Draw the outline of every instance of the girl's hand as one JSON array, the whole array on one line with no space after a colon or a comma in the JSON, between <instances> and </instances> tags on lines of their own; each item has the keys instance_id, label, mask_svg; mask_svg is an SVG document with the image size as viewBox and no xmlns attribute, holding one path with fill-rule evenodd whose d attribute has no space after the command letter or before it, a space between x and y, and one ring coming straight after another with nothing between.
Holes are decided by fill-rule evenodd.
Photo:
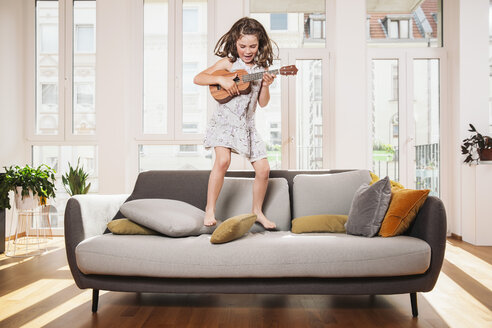
<instances>
[{"instance_id":1,"label":"girl's hand","mask_svg":"<svg viewBox=\"0 0 492 328\"><path fill-rule=\"evenodd\" d=\"M273 83L275 78L276 78L276 75L268 74L270 73L265 73L263 74L262 85L264 87L268 87Z\"/></svg>"},{"instance_id":2,"label":"girl's hand","mask_svg":"<svg viewBox=\"0 0 492 328\"><path fill-rule=\"evenodd\" d=\"M239 90L236 83L233 79L237 78L237 73L232 77L233 78L229 77L220 76L219 83L220 86L231 96L235 96L240 94Z\"/></svg>"}]
</instances>

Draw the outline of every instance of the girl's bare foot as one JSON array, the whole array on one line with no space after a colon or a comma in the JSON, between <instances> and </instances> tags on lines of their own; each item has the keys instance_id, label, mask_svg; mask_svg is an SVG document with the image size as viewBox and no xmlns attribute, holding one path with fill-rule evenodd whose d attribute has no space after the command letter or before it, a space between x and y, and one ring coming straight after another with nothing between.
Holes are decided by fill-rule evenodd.
<instances>
[{"instance_id":1,"label":"girl's bare foot","mask_svg":"<svg viewBox=\"0 0 492 328\"><path fill-rule=\"evenodd\" d=\"M216 221L215 217L214 212L210 212L206 211L204 221L204 225L207 226L212 226L216 225Z\"/></svg>"},{"instance_id":2,"label":"girl's bare foot","mask_svg":"<svg viewBox=\"0 0 492 328\"><path fill-rule=\"evenodd\" d=\"M263 225L264 228L267 229L274 229L276 228L276 224L273 222L267 219L265 215L261 212L257 213L255 213L257 216L256 222L258 222Z\"/></svg>"}]
</instances>

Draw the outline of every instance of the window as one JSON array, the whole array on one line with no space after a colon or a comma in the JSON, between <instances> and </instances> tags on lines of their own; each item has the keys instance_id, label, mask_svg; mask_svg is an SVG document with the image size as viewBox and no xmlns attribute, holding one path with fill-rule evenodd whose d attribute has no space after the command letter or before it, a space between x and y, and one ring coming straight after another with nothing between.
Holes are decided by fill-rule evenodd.
<instances>
[{"instance_id":1,"label":"window","mask_svg":"<svg viewBox=\"0 0 492 328\"><path fill-rule=\"evenodd\" d=\"M76 104L78 105L82 105L89 106L94 104L94 102L93 93L94 93L92 85L88 84L79 84L75 86L76 94Z\"/></svg>"},{"instance_id":2,"label":"window","mask_svg":"<svg viewBox=\"0 0 492 328\"><path fill-rule=\"evenodd\" d=\"M411 21L408 19L404 19L392 18L386 17L384 21L383 20L383 25L386 29L387 34L389 38L396 39L406 39L410 38L409 33Z\"/></svg>"},{"instance_id":3,"label":"window","mask_svg":"<svg viewBox=\"0 0 492 328\"><path fill-rule=\"evenodd\" d=\"M490 0L489 11L489 133L492 134L492 0Z\"/></svg>"},{"instance_id":4,"label":"window","mask_svg":"<svg viewBox=\"0 0 492 328\"><path fill-rule=\"evenodd\" d=\"M32 164L35 168L43 163L51 167L56 171L55 176L56 198L49 200L56 209L56 214L51 217L51 227L60 230L54 234L62 234L62 229L64 225L64 215L66 203L70 197L65 188L62 181L62 175L65 175L69 170L69 164L75 169L80 158L80 167L86 172L90 174L86 184L91 184L89 193L97 193L99 189L98 185L97 146L91 145L80 146L64 145L56 145L52 146L40 145L34 145L31 150L32 152Z\"/></svg>"},{"instance_id":5,"label":"window","mask_svg":"<svg viewBox=\"0 0 492 328\"><path fill-rule=\"evenodd\" d=\"M44 24L40 26L41 32L41 53L57 53L58 51L58 26L54 24Z\"/></svg>"},{"instance_id":6,"label":"window","mask_svg":"<svg viewBox=\"0 0 492 328\"><path fill-rule=\"evenodd\" d=\"M85 26L83 25L77 25L75 29L76 33L75 37L76 51L81 53L84 52L88 53L90 52L94 52L95 47L94 36L94 26L90 25Z\"/></svg>"},{"instance_id":7,"label":"window","mask_svg":"<svg viewBox=\"0 0 492 328\"><path fill-rule=\"evenodd\" d=\"M325 29L326 23L325 12L315 13L294 12L278 13L253 12L249 15L260 22L265 28L271 39L275 41L279 48L324 48L326 45Z\"/></svg>"},{"instance_id":8,"label":"window","mask_svg":"<svg viewBox=\"0 0 492 328\"><path fill-rule=\"evenodd\" d=\"M146 138L150 135L157 140L202 140L206 125L208 105L207 88L199 87L193 83L193 77L208 66L207 59L209 55L207 25L207 0L187 0L175 2L176 6L170 7L167 0L144 0L144 35L143 64L144 68L143 91L143 110L142 114L143 126L141 133L142 138ZM172 30L170 36L168 30L169 20L175 21L177 13L181 13L182 23L182 30L178 28ZM171 57L174 61L169 63ZM174 12L168 9L173 8Z\"/></svg>"},{"instance_id":9,"label":"window","mask_svg":"<svg viewBox=\"0 0 492 328\"><path fill-rule=\"evenodd\" d=\"M183 8L183 32L186 33L197 33L199 29L199 12L198 8Z\"/></svg>"},{"instance_id":10,"label":"window","mask_svg":"<svg viewBox=\"0 0 492 328\"><path fill-rule=\"evenodd\" d=\"M50 135L52 139L61 141L76 135L95 135L96 115L94 102L95 96L95 43L96 1L80 0L41 1L37 0L36 5L36 88L34 118L34 127L29 129L33 139L37 137ZM59 21L70 22L73 26L66 29L73 32L72 36L68 33L60 33ZM65 37L62 44L72 41L72 47L65 47L58 49L60 34ZM71 128L65 128L65 120L71 121ZM71 87L65 85L67 80L73 83ZM72 68L67 68L67 62L72 63ZM59 97L70 101L59 101ZM71 12L72 18L66 15Z\"/></svg>"},{"instance_id":11,"label":"window","mask_svg":"<svg viewBox=\"0 0 492 328\"><path fill-rule=\"evenodd\" d=\"M151 170L210 170L212 167L212 152L204 149L202 145L189 144L187 145L139 145L139 172Z\"/></svg>"},{"instance_id":12,"label":"window","mask_svg":"<svg viewBox=\"0 0 492 328\"><path fill-rule=\"evenodd\" d=\"M371 1L367 0L368 33L367 37L369 46L379 47L395 45L401 46L422 47L442 47L442 0L428 0L418 1L416 7L414 2L405 1L395 2Z\"/></svg>"},{"instance_id":13,"label":"window","mask_svg":"<svg viewBox=\"0 0 492 328\"><path fill-rule=\"evenodd\" d=\"M57 84L53 83L43 83L41 84L42 88L42 99L41 101L42 105L57 105L58 103L58 95Z\"/></svg>"},{"instance_id":14,"label":"window","mask_svg":"<svg viewBox=\"0 0 492 328\"><path fill-rule=\"evenodd\" d=\"M288 25L287 14L283 13L279 13L281 14L270 14L270 28L272 31L275 30L287 30Z\"/></svg>"}]
</instances>

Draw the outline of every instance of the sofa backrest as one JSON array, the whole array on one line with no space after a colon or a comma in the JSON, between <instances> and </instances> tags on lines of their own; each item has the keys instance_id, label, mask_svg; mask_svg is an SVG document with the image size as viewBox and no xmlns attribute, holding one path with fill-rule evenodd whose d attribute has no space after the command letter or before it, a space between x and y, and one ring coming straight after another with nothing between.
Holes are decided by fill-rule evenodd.
<instances>
[{"instance_id":1,"label":"sofa backrest","mask_svg":"<svg viewBox=\"0 0 492 328\"><path fill-rule=\"evenodd\" d=\"M147 198L157 198L181 200L204 210L206 205L208 182L210 170L153 170L140 173L138 177L133 191L126 201ZM270 170L270 178L285 178L289 187L290 207L290 213L293 214L293 181L295 176L299 174L333 174L350 171L348 170L319 170L315 171L299 170ZM254 178L254 171L228 171L225 177L235 177ZM125 217L119 210L113 219L117 219Z\"/></svg>"}]
</instances>

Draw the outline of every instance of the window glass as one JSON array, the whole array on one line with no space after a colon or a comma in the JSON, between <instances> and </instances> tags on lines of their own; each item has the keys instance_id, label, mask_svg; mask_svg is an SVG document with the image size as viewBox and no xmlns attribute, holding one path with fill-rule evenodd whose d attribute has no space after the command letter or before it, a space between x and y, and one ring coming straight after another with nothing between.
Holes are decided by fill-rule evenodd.
<instances>
[{"instance_id":1,"label":"window glass","mask_svg":"<svg viewBox=\"0 0 492 328\"><path fill-rule=\"evenodd\" d=\"M430 195L439 197L440 187L440 171L439 136L440 132L439 117L440 106L439 85L439 59L417 59L413 61L414 71L414 99L413 103L414 107L415 145L415 151L416 179L415 183L416 189L430 189Z\"/></svg>"},{"instance_id":2,"label":"window glass","mask_svg":"<svg viewBox=\"0 0 492 328\"><path fill-rule=\"evenodd\" d=\"M94 30L94 26L90 25L89 26L77 25L75 30L76 32L75 40L76 48L76 52L94 52L95 39Z\"/></svg>"},{"instance_id":3,"label":"window glass","mask_svg":"<svg viewBox=\"0 0 492 328\"><path fill-rule=\"evenodd\" d=\"M489 12L489 133L492 134L492 0L490 1Z\"/></svg>"},{"instance_id":4,"label":"window glass","mask_svg":"<svg viewBox=\"0 0 492 328\"><path fill-rule=\"evenodd\" d=\"M279 14L270 14L270 29L273 30L287 30L288 25L287 24L287 14L283 14L281 13Z\"/></svg>"},{"instance_id":5,"label":"window glass","mask_svg":"<svg viewBox=\"0 0 492 328\"><path fill-rule=\"evenodd\" d=\"M33 161L32 165L36 167L42 164L46 164L56 171L55 176L56 198L48 200L56 209L56 214L51 215L51 227L56 228L60 228L64 226L64 216L66 204L70 196L65 188L63 184L62 176L69 172L69 164L75 168L80 157L80 163L79 168L82 167L84 171L89 174L87 184L91 183L89 193L98 193L98 177L97 150L97 146L61 146L57 145L51 146L38 146L36 145L32 147L32 157Z\"/></svg>"},{"instance_id":6,"label":"window glass","mask_svg":"<svg viewBox=\"0 0 492 328\"><path fill-rule=\"evenodd\" d=\"M57 84L53 83L43 83L42 85L41 83L42 89L42 101L41 101L43 105L56 105L58 102L58 95Z\"/></svg>"},{"instance_id":7,"label":"window glass","mask_svg":"<svg viewBox=\"0 0 492 328\"><path fill-rule=\"evenodd\" d=\"M198 26L199 20L199 12L198 8L183 8L183 32L186 33L197 33L199 29L199 24Z\"/></svg>"},{"instance_id":8,"label":"window glass","mask_svg":"<svg viewBox=\"0 0 492 328\"><path fill-rule=\"evenodd\" d=\"M41 53L45 54L48 53L58 53L58 24L51 24L47 23L47 24L40 25L41 33Z\"/></svg>"},{"instance_id":9,"label":"window glass","mask_svg":"<svg viewBox=\"0 0 492 328\"><path fill-rule=\"evenodd\" d=\"M139 145L139 172L151 170L210 170L212 167L212 151L204 149L203 145L196 145L193 144L189 145Z\"/></svg>"},{"instance_id":10,"label":"window glass","mask_svg":"<svg viewBox=\"0 0 492 328\"><path fill-rule=\"evenodd\" d=\"M275 41L279 48L324 48L326 44L325 30L326 20L325 13L251 13L250 16L260 22L265 28L270 38Z\"/></svg>"},{"instance_id":11,"label":"window glass","mask_svg":"<svg viewBox=\"0 0 492 328\"><path fill-rule=\"evenodd\" d=\"M144 68L143 79L143 127L143 134L166 134L168 121L167 116L168 86L168 0L144 0L144 55L143 64Z\"/></svg>"},{"instance_id":12,"label":"window glass","mask_svg":"<svg viewBox=\"0 0 492 328\"><path fill-rule=\"evenodd\" d=\"M399 122L398 115L399 111L398 102L398 60L372 60L372 85L373 85L371 130L373 137L373 150L372 154L373 164L372 171L380 177L390 176L392 180L399 181L398 149L399 139Z\"/></svg>"},{"instance_id":13,"label":"window glass","mask_svg":"<svg viewBox=\"0 0 492 328\"><path fill-rule=\"evenodd\" d=\"M323 101L322 96L322 60L296 60L296 66L298 70L296 81L296 155L297 169L321 169L323 165L322 140L323 135L322 130L323 123L322 110Z\"/></svg>"},{"instance_id":14,"label":"window glass","mask_svg":"<svg viewBox=\"0 0 492 328\"><path fill-rule=\"evenodd\" d=\"M73 29L74 33L73 40L73 87L72 130L75 135L94 135L96 128L95 91L96 60L95 45L96 7L96 1L79 1L75 0L73 4Z\"/></svg>"},{"instance_id":15,"label":"window glass","mask_svg":"<svg viewBox=\"0 0 492 328\"><path fill-rule=\"evenodd\" d=\"M183 0L183 41L182 70L183 74L182 87L183 92L182 95L182 133L191 133L184 127L192 124L196 124L197 128L193 133L204 133L207 119L207 96L208 88L202 87L197 87L193 82L193 77L199 72L207 68L208 49L207 46L207 0Z\"/></svg>"},{"instance_id":16,"label":"window glass","mask_svg":"<svg viewBox=\"0 0 492 328\"><path fill-rule=\"evenodd\" d=\"M442 0L429 0L417 1L418 5L415 7L415 2L407 1L377 1L367 0L366 3L368 22L368 37L367 42L369 46L379 47L383 46L418 47L442 47Z\"/></svg>"},{"instance_id":17,"label":"window glass","mask_svg":"<svg viewBox=\"0 0 492 328\"><path fill-rule=\"evenodd\" d=\"M58 96L59 62L58 39L58 17L58 1L36 1L36 84L35 135L57 135L59 132L58 128L59 114Z\"/></svg>"},{"instance_id":18,"label":"window glass","mask_svg":"<svg viewBox=\"0 0 492 328\"><path fill-rule=\"evenodd\" d=\"M281 133L281 85L283 78L278 74L276 78L270 87L270 100L267 106L262 108L258 104L256 110L255 117L256 127L260 136L266 144L268 160L271 169L281 169L282 150ZM280 68L280 60L275 60L272 66L269 70L277 69ZM284 82L288 82L285 79Z\"/></svg>"}]
</instances>

